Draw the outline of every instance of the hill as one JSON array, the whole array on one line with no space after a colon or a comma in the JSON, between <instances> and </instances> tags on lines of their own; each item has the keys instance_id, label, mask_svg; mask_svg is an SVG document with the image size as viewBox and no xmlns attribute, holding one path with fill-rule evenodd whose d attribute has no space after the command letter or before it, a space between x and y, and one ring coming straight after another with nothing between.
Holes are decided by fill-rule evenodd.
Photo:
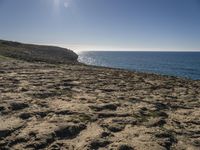
<instances>
[{"instance_id":1,"label":"hill","mask_svg":"<svg viewBox=\"0 0 200 150\"><path fill-rule=\"evenodd\" d=\"M32 62L38 62L57 63L77 63L78 55L76 54L72 51L68 49L52 46L35 45L31 44L25 44L17 42L8 41L2 40L0 40L0 54L1 56L13 58L27 61Z\"/></svg>"}]
</instances>

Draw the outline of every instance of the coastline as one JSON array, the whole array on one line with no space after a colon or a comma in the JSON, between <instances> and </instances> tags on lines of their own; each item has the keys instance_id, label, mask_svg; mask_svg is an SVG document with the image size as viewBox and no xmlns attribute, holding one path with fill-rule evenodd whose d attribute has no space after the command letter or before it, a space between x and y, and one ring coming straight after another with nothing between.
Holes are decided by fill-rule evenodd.
<instances>
[{"instance_id":1,"label":"coastline","mask_svg":"<svg viewBox=\"0 0 200 150\"><path fill-rule=\"evenodd\" d=\"M127 72L139 74L148 75L161 76L167 78L173 78L182 80L195 81L200 81L200 79L194 79L187 77L182 77L174 75L169 75L163 74L152 72L144 71L140 71L128 69L113 67L102 66L87 64L79 61L80 64L78 65L83 65L88 67L95 68L109 69L118 71Z\"/></svg>"},{"instance_id":2,"label":"coastline","mask_svg":"<svg viewBox=\"0 0 200 150\"><path fill-rule=\"evenodd\" d=\"M2 56L0 59L0 91L1 95L0 106L0 149L53 149L86 150L91 149L130 150L134 149L139 150L148 150L191 149L198 150L200 143L199 134L200 128L200 124L199 120L200 116L200 81L146 73L128 71L128 70L94 66L90 66L78 63L64 63L32 62L28 62L21 59L19 60Z\"/></svg>"},{"instance_id":3,"label":"coastline","mask_svg":"<svg viewBox=\"0 0 200 150\"><path fill-rule=\"evenodd\" d=\"M186 52L188 53L180 52L179 53L173 52L164 52L166 53L160 52L136 52L134 51L130 52L124 51L126 52L118 51L113 52L109 51L96 51L98 52L91 51L87 51L85 52L79 53L79 57L78 60L89 65L103 66L108 67L115 68L119 68L126 69L130 71L134 71L148 73L156 73L154 74L173 76L182 78L196 80L200 80L199 69L198 63L199 64L200 64L199 57L200 57L200 53Z\"/></svg>"}]
</instances>

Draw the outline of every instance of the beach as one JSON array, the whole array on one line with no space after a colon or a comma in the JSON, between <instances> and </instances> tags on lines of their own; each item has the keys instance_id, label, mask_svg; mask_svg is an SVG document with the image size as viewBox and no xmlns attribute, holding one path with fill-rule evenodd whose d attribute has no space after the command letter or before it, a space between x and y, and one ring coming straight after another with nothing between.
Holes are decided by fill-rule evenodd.
<instances>
[{"instance_id":1,"label":"beach","mask_svg":"<svg viewBox=\"0 0 200 150\"><path fill-rule=\"evenodd\" d=\"M200 80L191 80L153 74L126 71L126 70L92 66L86 65L79 63L61 63L33 62L28 62L20 59L2 56L0 58L0 94L0 149L31 149L53 149L86 150L90 149L113 150L166 150L173 149L177 150L184 149L198 150L200 145L200 108Z\"/></svg>"}]
</instances>

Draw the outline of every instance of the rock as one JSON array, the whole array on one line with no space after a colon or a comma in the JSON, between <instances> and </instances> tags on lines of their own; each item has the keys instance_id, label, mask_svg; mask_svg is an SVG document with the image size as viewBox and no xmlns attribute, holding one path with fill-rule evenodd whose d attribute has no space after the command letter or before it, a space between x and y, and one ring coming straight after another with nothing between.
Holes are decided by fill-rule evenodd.
<instances>
[{"instance_id":1,"label":"rock","mask_svg":"<svg viewBox=\"0 0 200 150\"><path fill-rule=\"evenodd\" d=\"M168 118L168 114L163 111L158 111L157 114L160 118L161 117Z\"/></svg>"},{"instance_id":2,"label":"rock","mask_svg":"<svg viewBox=\"0 0 200 150\"><path fill-rule=\"evenodd\" d=\"M55 114L60 115L69 115L73 114L73 112L68 110L57 110L56 109Z\"/></svg>"},{"instance_id":3,"label":"rock","mask_svg":"<svg viewBox=\"0 0 200 150\"><path fill-rule=\"evenodd\" d=\"M167 124L166 123L165 119L161 118L152 118L146 123L144 124L149 127L153 127L160 126L158 127L165 125L163 124Z\"/></svg>"},{"instance_id":4,"label":"rock","mask_svg":"<svg viewBox=\"0 0 200 150\"><path fill-rule=\"evenodd\" d=\"M24 112L26 113L21 113L19 116L20 118L24 120L29 119L32 115L29 113Z\"/></svg>"},{"instance_id":5,"label":"rock","mask_svg":"<svg viewBox=\"0 0 200 150\"><path fill-rule=\"evenodd\" d=\"M22 137L17 137L19 138L15 138L9 141L8 146L11 147L14 145L18 144L19 143L27 142L27 139Z\"/></svg>"},{"instance_id":6,"label":"rock","mask_svg":"<svg viewBox=\"0 0 200 150\"><path fill-rule=\"evenodd\" d=\"M117 150L133 150L135 149L130 146L126 144L122 144L118 146Z\"/></svg>"},{"instance_id":7,"label":"rock","mask_svg":"<svg viewBox=\"0 0 200 150\"><path fill-rule=\"evenodd\" d=\"M139 115L146 116L150 113L149 112L148 109L145 107L143 107L139 109L141 110L137 111L141 114Z\"/></svg>"},{"instance_id":8,"label":"rock","mask_svg":"<svg viewBox=\"0 0 200 150\"><path fill-rule=\"evenodd\" d=\"M109 92L107 93L112 92L116 91L116 90L112 88L103 88L99 89L105 92Z\"/></svg>"},{"instance_id":9,"label":"rock","mask_svg":"<svg viewBox=\"0 0 200 150\"><path fill-rule=\"evenodd\" d=\"M19 110L23 109L27 107L29 107L29 105L23 102L11 102L10 104L11 110Z\"/></svg>"},{"instance_id":10,"label":"rock","mask_svg":"<svg viewBox=\"0 0 200 150\"><path fill-rule=\"evenodd\" d=\"M118 132L124 129L125 125L117 124L112 124L107 127L109 131L110 130L112 132Z\"/></svg>"},{"instance_id":11,"label":"rock","mask_svg":"<svg viewBox=\"0 0 200 150\"><path fill-rule=\"evenodd\" d=\"M80 131L86 128L87 127L83 124L64 124L66 125L62 125L58 127L59 128L55 130L55 133L58 138L63 139L68 138L66 139L70 138L73 138L80 133Z\"/></svg>"},{"instance_id":12,"label":"rock","mask_svg":"<svg viewBox=\"0 0 200 150\"><path fill-rule=\"evenodd\" d=\"M96 111L109 110L116 110L118 106L118 105L114 103L111 103L107 104L102 104L89 106L90 108Z\"/></svg>"},{"instance_id":13,"label":"rock","mask_svg":"<svg viewBox=\"0 0 200 150\"><path fill-rule=\"evenodd\" d=\"M50 97L59 96L60 96L60 93L59 93L55 91L38 91L34 93L30 93L28 94L35 98L41 99L45 99Z\"/></svg>"},{"instance_id":14,"label":"rock","mask_svg":"<svg viewBox=\"0 0 200 150\"><path fill-rule=\"evenodd\" d=\"M18 91L23 92L27 92L29 90L26 88L22 87L18 89L20 90Z\"/></svg>"},{"instance_id":15,"label":"rock","mask_svg":"<svg viewBox=\"0 0 200 150\"><path fill-rule=\"evenodd\" d=\"M103 138L108 136L112 133L108 132L105 131L101 133L101 137Z\"/></svg>"},{"instance_id":16,"label":"rock","mask_svg":"<svg viewBox=\"0 0 200 150\"><path fill-rule=\"evenodd\" d=\"M53 135L48 135L48 136L38 139L38 138L33 142L27 145L26 144L26 148L42 149L44 149L45 148L54 141L54 139Z\"/></svg>"},{"instance_id":17,"label":"rock","mask_svg":"<svg viewBox=\"0 0 200 150\"><path fill-rule=\"evenodd\" d=\"M105 147L104 148L109 144L110 144L110 141L109 141L105 139L99 138L101 139L96 139L91 142L90 145L90 149L95 150L96 150L101 147Z\"/></svg>"},{"instance_id":18,"label":"rock","mask_svg":"<svg viewBox=\"0 0 200 150\"><path fill-rule=\"evenodd\" d=\"M4 106L0 106L0 112L5 110L5 107Z\"/></svg>"},{"instance_id":19,"label":"rock","mask_svg":"<svg viewBox=\"0 0 200 150\"><path fill-rule=\"evenodd\" d=\"M4 140L0 140L0 148L3 148L1 149L5 148L6 150L7 142ZM1 138L0 137L0 139L1 139ZM8 148L7 147L7 149L8 149Z\"/></svg>"},{"instance_id":20,"label":"rock","mask_svg":"<svg viewBox=\"0 0 200 150\"><path fill-rule=\"evenodd\" d=\"M128 100L128 101L133 104L140 103L141 101L143 101L138 98L134 98L134 97Z\"/></svg>"},{"instance_id":21,"label":"rock","mask_svg":"<svg viewBox=\"0 0 200 150\"><path fill-rule=\"evenodd\" d=\"M61 148L62 147L58 144L56 143L52 145L51 145L49 149L52 150L60 150Z\"/></svg>"},{"instance_id":22,"label":"rock","mask_svg":"<svg viewBox=\"0 0 200 150\"><path fill-rule=\"evenodd\" d=\"M168 132L163 132L155 134L155 137L161 139L163 142L160 144L163 146L167 149L170 149L172 145L172 144L177 142L177 140L172 133Z\"/></svg>"},{"instance_id":23,"label":"rock","mask_svg":"<svg viewBox=\"0 0 200 150\"><path fill-rule=\"evenodd\" d=\"M103 118L116 117L127 117L131 115L128 113L118 113L112 112L108 112L104 111L106 112L101 112L97 113L98 117L99 118Z\"/></svg>"},{"instance_id":24,"label":"rock","mask_svg":"<svg viewBox=\"0 0 200 150\"><path fill-rule=\"evenodd\" d=\"M192 142L194 146L199 147L200 147L200 138L198 139L197 139Z\"/></svg>"},{"instance_id":25,"label":"rock","mask_svg":"<svg viewBox=\"0 0 200 150\"><path fill-rule=\"evenodd\" d=\"M36 115L42 118L46 117L48 114L49 112L50 114L50 111L42 110L43 111L39 111L35 113Z\"/></svg>"},{"instance_id":26,"label":"rock","mask_svg":"<svg viewBox=\"0 0 200 150\"><path fill-rule=\"evenodd\" d=\"M129 124L136 125L138 123L137 119L136 119L132 117L125 117L127 118L123 117L125 118L116 118L112 119L112 122L120 124Z\"/></svg>"},{"instance_id":27,"label":"rock","mask_svg":"<svg viewBox=\"0 0 200 150\"><path fill-rule=\"evenodd\" d=\"M170 107L165 104L157 102L158 103L154 103L156 110L160 111L158 110L163 110L170 109L168 108Z\"/></svg>"},{"instance_id":28,"label":"rock","mask_svg":"<svg viewBox=\"0 0 200 150\"><path fill-rule=\"evenodd\" d=\"M172 133L168 132L162 132L155 134L155 137L160 138L169 138L173 140L171 141L176 141Z\"/></svg>"},{"instance_id":29,"label":"rock","mask_svg":"<svg viewBox=\"0 0 200 150\"><path fill-rule=\"evenodd\" d=\"M7 129L1 129L0 127L0 138L8 136L11 132L11 130Z\"/></svg>"},{"instance_id":30,"label":"rock","mask_svg":"<svg viewBox=\"0 0 200 150\"><path fill-rule=\"evenodd\" d=\"M48 150L74 150L74 146L66 143L60 142L57 142L53 143L49 148L48 146Z\"/></svg>"},{"instance_id":31,"label":"rock","mask_svg":"<svg viewBox=\"0 0 200 150\"><path fill-rule=\"evenodd\" d=\"M7 72L3 70L0 70L0 74L3 74Z\"/></svg>"}]
</instances>

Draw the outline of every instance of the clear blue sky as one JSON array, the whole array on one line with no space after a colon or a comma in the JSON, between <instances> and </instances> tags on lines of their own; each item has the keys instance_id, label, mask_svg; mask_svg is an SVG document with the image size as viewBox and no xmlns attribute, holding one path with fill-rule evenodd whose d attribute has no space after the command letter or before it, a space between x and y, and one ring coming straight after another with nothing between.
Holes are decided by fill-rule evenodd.
<instances>
[{"instance_id":1,"label":"clear blue sky","mask_svg":"<svg viewBox=\"0 0 200 150\"><path fill-rule=\"evenodd\" d=\"M0 38L3 39L42 44L58 45L77 50L200 50L200 0L0 0Z\"/></svg>"}]
</instances>

